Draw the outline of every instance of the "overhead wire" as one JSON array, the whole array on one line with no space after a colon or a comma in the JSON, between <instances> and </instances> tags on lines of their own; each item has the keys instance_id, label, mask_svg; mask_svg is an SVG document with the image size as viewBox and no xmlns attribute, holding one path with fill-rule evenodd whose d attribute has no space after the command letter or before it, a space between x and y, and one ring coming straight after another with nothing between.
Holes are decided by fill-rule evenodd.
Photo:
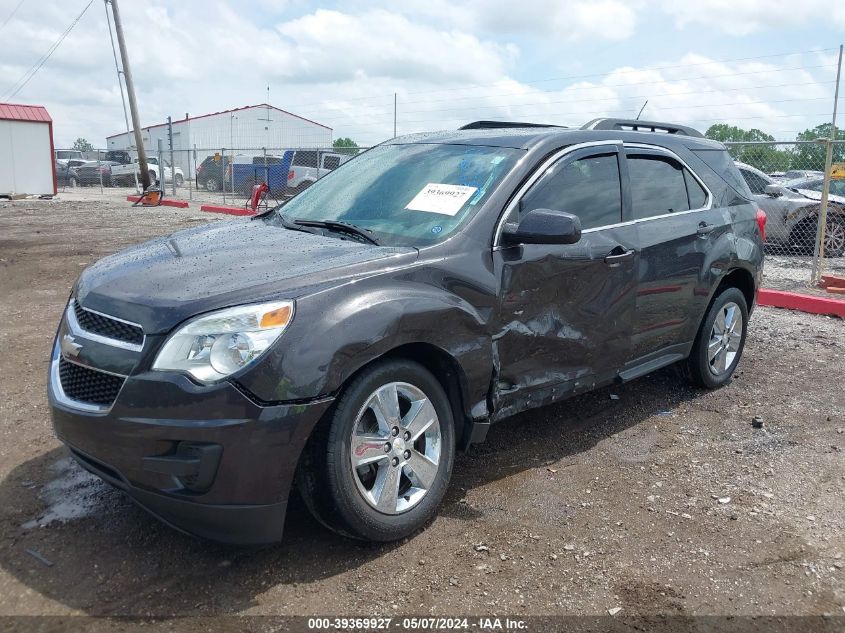
<instances>
[{"instance_id":1,"label":"overhead wire","mask_svg":"<svg viewBox=\"0 0 845 633\"><path fill-rule=\"evenodd\" d=\"M94 0L90 0L83 9L48 50L30 68L12 87L10 91L4 98L5 102L16 96L29 82L50 58L55 51L69 34L84 15L92 4Z\"/></svg>"}]
</instances>

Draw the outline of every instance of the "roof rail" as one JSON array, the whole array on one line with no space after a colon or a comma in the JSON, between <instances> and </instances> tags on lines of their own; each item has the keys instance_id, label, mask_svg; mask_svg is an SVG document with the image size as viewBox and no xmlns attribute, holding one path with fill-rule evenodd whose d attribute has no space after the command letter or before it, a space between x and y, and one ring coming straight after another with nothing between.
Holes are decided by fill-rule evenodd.
<instances>
[{"instance_id":1,"label":"roof rail","mask_svg":"<svg viewBox=\"0 0 845 633\"><path fill-rule=\"evenodd\" d=\"M611 118L598 118L587 123L580 129L587 130L610 130L631 131L654 132L682 135L704 138L704 135L696 129L683 125L661 122Z\"/></svg>"},{"instance_id":2,"label":"roof rail","mask_svg":"<svg viewBox=\"0 0 845 633\"><path fill-rule=\"evenodd\" d=\"M498 129L505 128L543 128L547 127L562 128L566 126L547 124L524 122L517 122L495 121L482 120L469 123L457 129L462 130Z\"/></svg>"}]
</instances>

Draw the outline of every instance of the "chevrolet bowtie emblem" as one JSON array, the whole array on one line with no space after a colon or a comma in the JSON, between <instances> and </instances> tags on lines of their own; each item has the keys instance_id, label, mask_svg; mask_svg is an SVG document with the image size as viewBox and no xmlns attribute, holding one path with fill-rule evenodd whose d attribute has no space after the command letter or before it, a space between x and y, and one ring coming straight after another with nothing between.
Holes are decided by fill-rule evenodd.
<instances>
[{"instance_id":1,"label":"chevrolet bowtie emblem","mask_svg":"<svg viewBox=\"0 0 845 633\"><path fill-rule=\"evenodd\" d=\"M78 357L79 353L83 346L77 343L72 335L66 333L61 340L60 345L61 350L64 356L69 357Z\"/></svg>"}]
</instances>

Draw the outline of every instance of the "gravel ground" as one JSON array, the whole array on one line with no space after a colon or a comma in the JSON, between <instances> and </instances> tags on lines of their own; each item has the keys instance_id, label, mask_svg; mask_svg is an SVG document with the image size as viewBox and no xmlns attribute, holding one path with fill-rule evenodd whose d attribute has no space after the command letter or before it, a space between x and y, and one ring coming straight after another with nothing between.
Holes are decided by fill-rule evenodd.
<instances>
[{"instance_id":1,"label":"gravel ground","mask_svg":"<svg viewBox=\"0 0 845 633\"><path fill-rule=\"evenodd\" d=\"M46 406L46 376L51 339L70 288L80 270L100 257L146 238L216 218L190 210L128 208L124 202L75 192L52 201L0 202L0 330L2 393L0 404L0 614L176 615L261 614L602 614L621 607L621 615L727 615L842 614L845 609L845 459L845 396L842 388L845 348L845 326L840 320L762 308L754 312L745 356L731 385L713 393L688 388L671 368L621 387L605 389L507 420L491 430L487 442L457 459L451 488L436 520L424 531L399 543L375 546L352 542L324 530L293 500L282 544L258 550L232 549L192 539L165 527L72 463L53 435ZM755 415L763 419L762 429L751 426Z\"/></svg>"}]
</instances>

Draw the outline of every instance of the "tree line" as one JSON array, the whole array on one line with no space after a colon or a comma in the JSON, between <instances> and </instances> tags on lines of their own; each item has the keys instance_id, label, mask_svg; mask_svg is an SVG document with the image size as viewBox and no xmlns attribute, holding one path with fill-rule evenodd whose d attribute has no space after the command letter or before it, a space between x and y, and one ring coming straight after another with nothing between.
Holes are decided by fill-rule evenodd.
<instances>
[{"instance_id":1,"label":"tree line","mask_svg":"<svg viewBox=\"0 0 845 633\"><path fill-rule=\"evenodd\" d=\"M812 170L823 170L825 161L825 146L821 143L804 143L795 145L770 145L764 144L728 146L730 155L736 160L753 166L767 173L793 169ZM763 143L776 141L773 136L755 128L745 129L725 124L713 124L705 133L705 137L722 142L753 143ZM796 137L795 141L813 141L830 138L831 124L825 123L799 133ZM845 162L845 143L834 145L834 162ZM837 129L836 140L845 141L845 131Z\"/></svg>"}]
</instances>

